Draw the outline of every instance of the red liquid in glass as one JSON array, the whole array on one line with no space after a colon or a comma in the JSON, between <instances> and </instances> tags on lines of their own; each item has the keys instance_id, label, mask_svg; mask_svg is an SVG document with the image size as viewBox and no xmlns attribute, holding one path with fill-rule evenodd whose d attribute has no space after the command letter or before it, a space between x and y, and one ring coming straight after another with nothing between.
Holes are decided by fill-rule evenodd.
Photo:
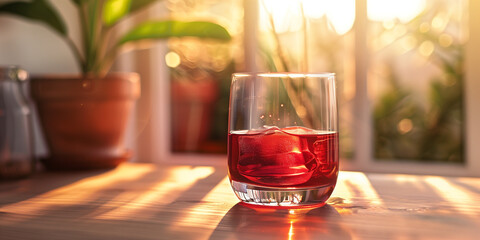
<instances>
[{"instance_id":1,"label":"red liquid in glass","mask_svg":"<svg viewBox=\"0 0 480 240\"><path fill-rule=\"evenodd\" d=\"M338 173L338 133L334 132L321 131L317 131L302 127L297 127L281 128L273 127L262 130L240 131L231 132L229 135L229 150L228 154L229 164L229 179L239 182L260 186L282 188L303 188L335 185Z\"/></svg>"}]
</instances>

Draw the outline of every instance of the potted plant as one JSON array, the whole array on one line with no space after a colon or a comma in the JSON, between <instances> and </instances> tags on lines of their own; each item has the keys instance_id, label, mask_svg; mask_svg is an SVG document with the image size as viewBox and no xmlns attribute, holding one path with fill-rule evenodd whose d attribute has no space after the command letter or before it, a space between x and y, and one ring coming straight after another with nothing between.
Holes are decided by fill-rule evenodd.
<instances>
[{"instance_id":1,"label":"potted plant","mask_svg":"<svg viewBox=\"0 0 480 240\"><path fill-rule=\"evenodd\" d=\"M227 41L231 38L226 29L217 24L203 21L188 22L175 20L149 21L139 24L118 38L113 39L112 32L117 24L135 12L150 5L154 0L71 0L79 11L82 47L77 47L68 36L66 26L55 9L45 0L33 0L29 1L13 1L0 5L0 14L5 13L19 16L45 24L58 34L70 46L82 74L70 75L45 75L32 77L31 93L36 103L43 130L51 154L41 160L48 169L77 169L108 168L116 166L130 157L131 153L125 149L124 142L125 130L134 101L140 94L139 76L135 73L109 73L110 67L124 46L143 40L162 39L173 37L189 37L208 38Z\"/></svg>"},{"instance_id":2,"label":"potted plant","mask_svg":"<svg viewBox=\"0 0 480 240\"><path fill-rule=\"evenodd\" d=\"M171 87L171 99L172 109L171 107L172 130L171 134L172 138L172 150L175 152L196 152L201 151L201 145L206 143L211 128L212 118L212 113L214 109L214 105L218 99L218 82L214 79L214 74L209 71L199 67L191 68L187 65L182 63L189 61L185 59L179 66L172 70L171 75L172 80Z\"/></svg>"}]
</instances>

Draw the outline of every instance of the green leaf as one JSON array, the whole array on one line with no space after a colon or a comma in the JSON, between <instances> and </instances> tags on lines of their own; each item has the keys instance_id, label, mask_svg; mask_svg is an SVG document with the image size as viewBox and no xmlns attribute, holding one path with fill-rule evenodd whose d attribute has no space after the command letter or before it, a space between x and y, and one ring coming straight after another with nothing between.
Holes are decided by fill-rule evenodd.
<instances>
[{"instance_id":1,"label":"green leaf","mask_svg":"<svg viewBox=\"0 0 480 240\"><path fill-rule=\"evenodd\" d=\"M128 14L131 4L132 0L107 0L104 5L103 10L103 19L104 23L106 26L110 26L114 24L123 17Z\"/></svg>"},{"instance_id":2,"label":"green leaf","mask_svg":"<svg viewBox=\"0 0 480 240\"><path fill-rule=\"evenodd\" d=\"M133 0L135 1L129 0L107 0L103 7L103 21L106 26L111 26L113 25L123 18L149 5L158 0Z\"/></svg>"},{"instance_id":3,"label":"green leaf","mask_svg":"<svg viewBox=\"0 0 480 240\"><path fill-rule=\"evenodd\" d=\"M35 0L30 2L21 1L15 2L11 2L6 4L0 5L0 13L6 13L15 15L23 17L32 20L38 21L47 25L60 34L66 36L67 32L65 24L59 16L57 12L49 3L44 0Z\"/></svg>"},{"instance_id":4,"label":"green leaf","mask_svg":"<svg viewBox=\"0 0 480 240\"><path fill-rule=\"evenodd\" d=\"M171 20L165 21L152 21L143 23L129 32L119 40L118 45L133 41L149 39L164 39L172 37L191 37L206 38L227 41L231 39L231 36L225 28L217 24L209 22L200 21L186 22Z\"/></svg>"},{"instance_id":5,"label":"green leaf","mask_svg":"<svg viewBox=\"0 0 480 240\"><path fill-rule=\"evenodd\" d=\"M130 12L132 13L143 8L156 1L158 0L134 0L136 1L132 1Z\"/></svg>"},{"instance_id":6,"label":"green leaf","mask_svg":"<svg viewBox=\"0 0 480 240\"><path fill-rule=\"evenodd\" d=\"M79 6L84 2L87 0L72 0L72 2L78 6Z\"/></svg>"},{"instance_id":7,"label":"green leaf","mask_svg":"<svg viewBox=\"0 0 480 240\"><path fill-rule=\"evenodd\" d=\"M86 2L86 15L87 23L86 21L87 27L87 34L86 58L87 68L90 69L94 67L96 63L98 55L98 46L101 45L97 43L98 39L98 30L101 23L98 21L100 13L100 7L101 3L97 0L93 0L95 1L90 1Z\"/></svg>"}]
</instances>

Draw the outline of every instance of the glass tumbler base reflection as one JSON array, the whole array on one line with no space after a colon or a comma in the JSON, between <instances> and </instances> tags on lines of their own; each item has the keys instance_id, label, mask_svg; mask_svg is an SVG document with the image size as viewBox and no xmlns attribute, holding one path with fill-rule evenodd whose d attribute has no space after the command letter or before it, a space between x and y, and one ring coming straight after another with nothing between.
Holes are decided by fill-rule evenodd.
<instances>
[{"instance_id":1,"label":"glass tumbler base reflection","mask_svg":"<svg viewBox=\"0 0 480 240\"><path fill-rule=\"evenodd\" d=\"M231 185L234 192L239 199L245 203L261 206L294 208L297 207L323 206L334 190L335 184L318 187L293 189L279 188L261 187L231 180Z\"/></svg>"}]
</instances>

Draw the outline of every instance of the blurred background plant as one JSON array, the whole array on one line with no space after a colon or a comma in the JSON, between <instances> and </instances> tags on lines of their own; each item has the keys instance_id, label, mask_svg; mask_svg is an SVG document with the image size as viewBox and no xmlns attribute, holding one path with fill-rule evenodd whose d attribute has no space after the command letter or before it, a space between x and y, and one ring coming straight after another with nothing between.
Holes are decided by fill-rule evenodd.
<instances>
[{"instance_id":1,"label":"blurred background plant","mask_svg":"<svg viewBox=\"0 0 480 240\"><path fill-rule=\"evenodd\" d=\"M170 70L171 86L171 141L172 152L221 153L226 153L226 144L228 124L228 106L231 75L240 68L236 62L235 48L238 48L238 43L234 41L228 43L211 41L204 39L183 38L181 39L171 39L168 44L169 50L165 57L166 63ZM189 0L171 0L166 2L171 16L175 18L186 18L194 16L200 18L214 19L226 27L233 36L242 31L240 11L237 7L241 1L233 0L226 1L208 0L193 1Z\"/></svg>"},{"instance_id":2,"label":"blurred background plant","mask_svg":"<svg viewBox=\"0 0 480 240\"><path fill-rule=\"evenodd\" d=\"M422 161L455 162L460 163L464 161L463 150L463 69L463 42L460 33L462 21L447 2L443 2L431 8L427 8L417 16L407 23L391 22L389 28L380 34L398 31L399 26L404 29L403 34L399 34L386 47L395 46L399 44L408 45L406 50L402 55L402 60L408 62L414 62L415 55L423 57L426 61L421 65L431 67L434 72L423 81L427 81L427 95L423 101L418 96L418 89L420 84L401 84L402 79L394 63L387 58L385 79L387 79L384 90L379 96L374 108L374 130L375 158L382 160L405 159Z\"/></svg>"}]
</instances>

